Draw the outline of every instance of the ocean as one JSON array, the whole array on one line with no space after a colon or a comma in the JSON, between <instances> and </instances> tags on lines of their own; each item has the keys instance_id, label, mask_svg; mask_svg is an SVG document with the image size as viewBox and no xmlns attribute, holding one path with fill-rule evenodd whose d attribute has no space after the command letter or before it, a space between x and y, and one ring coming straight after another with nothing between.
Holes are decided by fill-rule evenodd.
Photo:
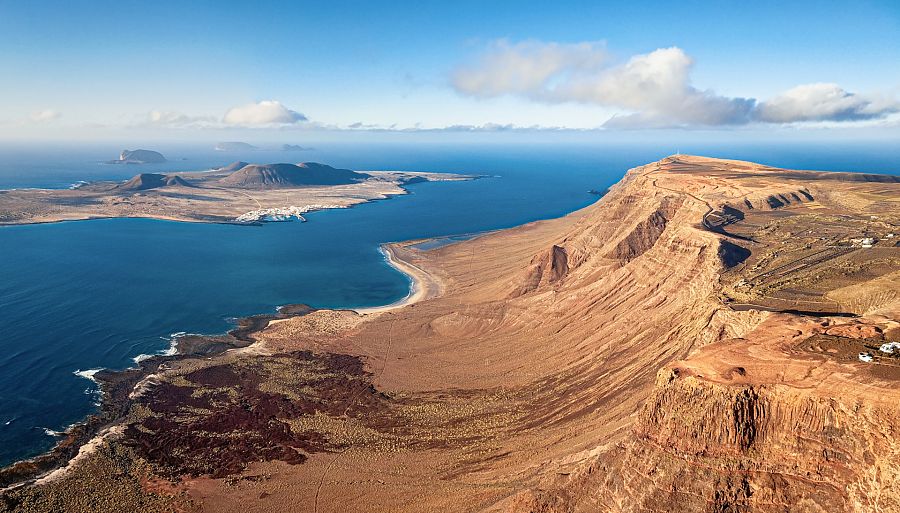
<instances>
[{"instance_id":1,"label":"ocean","mask_svg":"<svg viewBox=\"0 0 900 513\"><path fill-rule=\"evenodd\" d=\"M284 303L305 303L315 307L350 307L388 304L408 294L409 280L386 264L378 248L384 242L471 233L509 227L535 220L560 216L598 200L588 191L609 188L627 169L674 153L671 144L472 145L387 144L325 145L310 151L273 151L215 152L210 145L153 145L171 160L167 164L135 166L101 164L116 157L122 145L0 147L0 189L31 187L64 188L80 180L125 179L139 172L162 172L210 169L233 161L268 162L314 161L360 170L442 171L486 175L475 181L412 184L410 194L347 209L311 213L307 223L276 223L260 226L197 224L137 219L116 219L0 227L0 465L51 449L59 433L96 409L97 387L89 380L92 369L120 369L133 365L136 357L168 350L172 333L221 333L232 327L235 317L271 312ZM900 172L900 149L895 145L776 144L682 145L681 152L752 160L783 167L892 173Z\"/></svg>"}]
</instances>

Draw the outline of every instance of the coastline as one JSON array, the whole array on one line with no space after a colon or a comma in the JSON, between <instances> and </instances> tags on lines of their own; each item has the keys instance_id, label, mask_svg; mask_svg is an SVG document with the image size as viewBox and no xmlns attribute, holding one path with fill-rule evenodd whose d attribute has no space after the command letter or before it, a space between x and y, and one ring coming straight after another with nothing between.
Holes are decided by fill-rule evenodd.
<instances>
[{"instance_id":1,"label":"coastline","mask_svg":"<svg viewBox=\"0 0 900 513\"><path fill-rule=\"evenodd\" d=\"M434 276L411 262L409 247L422 241L409 241L411 242L390 243L382 244L379 249L384 256L387 263L392 267L407 277L410 281L409 293L403 298L390 304L381 306L356 308L350 309L361 315L377 314L401 308L421 301L439 296L444 288L443 284ZM401 254L405 253L406 258Z\"/></svg>"},{"instance_id":2,"label":"coastline","mask_svg":"<svg viewBox=\"0 0 900 513\"><path fill-rule=\"evenodd\" d=\"M116 187L120 182L105 181L91 182L88 186L109 186L113 188L93 190L82 187L71 189L22 188L16 189L0 189L0 226L19 226L108 219L146 219L203 224L230 224L244 226L258 226L271 222L293 221L293 218L280 221L257 219L242 221L241 217L261 210L294 208L307 209L304 213L350 208L358 205L410 194L409 186L425 182L448 182L478 180L485 176L427 172L367 171L373 176L367 180L353 184L325 186L302 186L280 189L243 189L200 186L190 188L191 196L199 196L216 202L198 206L184 198L184 190L154 189L118 192ZM70 202L78 199L104 202L99 208L89 201L71 203L67 210L28 217L16 217L13 213L37 207L47 208L45 204L55 196ZM307 222L303 215L298 215L296 221ZM181 175L198 174L202 172L186 172ZM162 200L164 211L158 204Z\"/></svg>"},{"instance_id":3,"label":"coastline","mask_svg":"<svg viewBox=\"0 0 900 513\"><path fill-rule=\"evenodd\" d=\"M214 335L184 334L173 341L174 353L157 353L135 361L135 366L119 370L99 369L90 377L100 386L99 411L70 426L56 446L45 452L0 468L0 492L34 484L46 483L63 477L82 460L100 447L104 441L121 433L121 421L125 418L132 400L145 390L157 373L165 371L169 364L181 360L200 357L212 358L233 350L249 351L260 346L252 335L267 328L270 324L305 315L318 309L302 304L290 304L279 307L274 314L258 314L237 319L237 326L224 334ZM379 247L389 265L410 279L410 291L403 299L381 306L344 309L367 317L398 309L440 295L445 287L439 279L411 262L413 246L433 239L420 239L411 241L386 243Z\"/></svg>"},{"instance_id":4,"label":"coastline","mask_svg":"<svg viewBox=\"0 0 900 513\"><path fill-rule=\"evenodd\" d=\"M228 339L250 341L193 376L160 368L159 383L149 374L131 394L159 385L156 398L143 404L164 419L175 411L192 416L181 424L140 424L161 435L110 438L87 460L108 458L104 450L136 442L166 455L201 449L170 464L155 457L143 459L169 465L172 487L136 476L94 472L76 460L54 475L84 478L64 483L71 502L94 498L103 482L124 491L130 483L150 483L149 492L172 492L166 500L188 500L205 510L238 512L332 508L358 512L413 504L419 510L447 511L482 505L484 510L553 509L561 498L603 492L630 469L665 463L659 483L610 490L629 501L647 489L651 501L679 486L679 475L697 479L683 510L703 509L721 488L738 498L747 485L723 483L715 477L740 466L752 466L757 455L778 457L782 436L790 440L795 426L772 423L771 418L821 402L822 410L848 413L836 419L869 444L851 452L836 477L870 467L869 455L892 454L892 434L881 431L886 415L882 405L897 406L895 389L853 358L860 348L850 346L850 361L829 361L829 346L796 346L806 334L860 339L824 331L835 327L857 335L880 324L889 338L900 332L896 321L849 325L756 313L734 314L721 303L723 262L715 244L723 238L698 226L706 194L745 198L750 187L777 191L779 184L745 178L726 188L731 171L715 169L697 179L686 173L665 173L672 191L703 199L685 202L669 215L667 236L648 237L639 226L662 215L673 196L647 187L649 165L632 171L605 201L560 218L521 225L480 241L442 251L425 241L388 244L380 248L387 263L411 279L407 296L366 317L351 310L322 312L359 323L341 327L297 317L283 328L260 331L295 313L283 306L277 315L246 317ZM824 432L794 463L764 469L758 485L766 497L812 483L802 478L830 465L847 448ZM669 439L697 431L687 419L720 427L723 411L744 426L774 425L774 439L760 438L746 451L711 427L672 452L658 453L652 433L667 432ZM425 285L414 271L433 271L446 296L386 315L378 313L423 300ZM287 424L286 433L316 433L302 462L291 449L308 439L280 438L267 428L275 417ZM294 396L245 423L236 414L264 405L260 398L271 392ZM224 387L236 398L207 415L213 399L197 404L187 400ZM264 450L278 443L287 453L216 454L244 441ZM298 378L298 362L319 364L331 357L339 363L310 378ZM51 488L35 487L12 497L13 508L28 499L61 496ZM189 351L189 343L227 338L195 336L179 340L178 350ZM209 473L210 461L229 464L227 472ZM192 389L181 393L176 376L186 377ZM799 429L822 434L820 422ZM205 446L209 432L222 444ZM856 222L871 224L864 209ZM620 252L621 239L636 243ZM127 416L116 425L131 426L132 417ZM768 246L783 249L783 238ZM864 274L859 288L872 281ZM76 449L90 455L91 445ZM246 349L254 358L238 358ZM167 442L178 432L177 445ZM780 394L763 393L775 386Z\"/></svg>"}]
</instances>

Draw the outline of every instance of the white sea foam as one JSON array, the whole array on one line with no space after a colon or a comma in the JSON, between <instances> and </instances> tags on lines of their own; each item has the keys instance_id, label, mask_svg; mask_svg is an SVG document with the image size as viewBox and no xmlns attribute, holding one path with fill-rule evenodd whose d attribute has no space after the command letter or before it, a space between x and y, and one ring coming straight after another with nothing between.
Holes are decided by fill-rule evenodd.
<instances>
[{"instance_id":1,"label":"white sea foam","mask_svg":"<svg viewBox=\"0 0 900 513\"><path fill-rule=\"evenodd\" d=\"M172 337L169 348L166 349L159 352L160 355L165 356L174 356L178 354L177 342L178 338Z\"/></svg>"},{"instance_id":2,"label":"white sea foam","mask_svg":"<svg viewBox=\"0 0 900 513\"><path fill-rule=\"evenodd\" d=\"M74 183L69 186L69 189L72 190L78 189L85 185L89 184L89 182L85 181L81 180L83 181L78 181Z\"/></svg>"},{"instance_id":3,"label":"white sea foam","mask_svg":"<svg viewBox=\"0 0 900 513\"><path fill-rule=\"evenodd\" d=\"M65 435L65 433L61 431L58 431L47 428L43 428L44 433L48 436L53 437L60 437Z\"/></svg>"},{"instance_id":4,"label":"white sea foam","mask_svg":"<svg viewBox=\"0 0 900 513\"><path fill-rule=\"evenodd\" d=\"M175 332L166 337L160 337L161 339L169 341L169 347L152 354L143 353L138 355L132 359L136 364L156 356L174 356L178 354L177 342L180 338L191 335L200 335L184 332Z\"/></svg>"},{"instance_id":5,"label":"white sea foam","mask_svg":"<svg viewBox=\"0 0 900 513\"><path fill-rule=\"evenodd\" d=\"M152 357L154 355L143 353L134 357L132 360L137 364Z\"/></svg>"},{"instance_id":6,"label":"white sea foam","mask_svg":"<svg viewBox=\"0 0 900 513\"><path fill-rule=\"evenodd\" d=\"M99 368L96 369L80 370L74 371L74 374L78 376L89 380L95 383L99 383L95 377L96 374L105 369Z\"/></svg>"}]
</instances>

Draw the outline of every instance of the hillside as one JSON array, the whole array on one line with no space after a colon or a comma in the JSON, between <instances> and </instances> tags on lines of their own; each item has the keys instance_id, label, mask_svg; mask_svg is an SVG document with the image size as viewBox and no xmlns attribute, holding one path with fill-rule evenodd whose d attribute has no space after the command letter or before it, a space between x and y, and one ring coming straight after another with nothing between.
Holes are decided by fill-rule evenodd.
<instances>
[{"instance_id":1,"label":"hillside","mask_svg":"<svg viewBox=\"0 0 900 513\"><path fill-rule=\"evenodd\" d=\"M879 344L900 338L900 252L894 235L900 225L900 185L888 181L781 170L750 163L679 155L633 169L597 203L563 218L534 223L422 252L410 244L393 245L395 255L430 277L435 293L414 305L372 313L320 310L283 318L251 336L254 346L213 358L186 358L157 373L135 398L117 436L62 480L17 495L15 500L52 501L111 489L119 505L161 501L206 511L378 511L639 512L898 511L900 451L895 441L900 422L900 358L878 351ZM862 350L876 353L871 364L856 359ZM865 248L858 238L874 239Z\"/></svg>"},{"instance_id":2,"label":"hillside","mask_svg":"<svg viewBox=\"0 0 900 513\"><path fill-rule=\"evenodd\" d=\"M135 191L146 190L177 186L186 187L192 187L192 185L178 175L167 175L152 173L142 173L135 176L118 186L117 188L124 191Z\"/></svg>"},{"instance_id":3,"label":"hillside","mask_svg":"<svg viewBox=\"0 0 900 513\"><path fill-rule=\"evenodd\" d=\"M314 163L289 164L279 163L277 164L249 164L226 176L219 180L220 185L232 187L259 188L268 188L291 187L311 185L338 185L355 183L369 177L369 175L344 169L337 169L327 165Z\"/></svg>"}]
</instances>

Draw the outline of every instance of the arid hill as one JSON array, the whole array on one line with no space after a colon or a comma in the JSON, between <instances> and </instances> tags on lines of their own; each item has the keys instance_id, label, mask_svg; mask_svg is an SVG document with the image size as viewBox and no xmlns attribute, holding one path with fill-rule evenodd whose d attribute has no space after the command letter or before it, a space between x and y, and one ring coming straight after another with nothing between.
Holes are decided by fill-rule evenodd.
<instances>
[{"instance_id":1,"label":"arid hill","mask_svg":"<svg viewBox=\"0 0 900 513\"><path fill-rule=\"evenodd\" d=\"M221 171L230 173L241 169L249 164L248 162L240 161L235 161L225 166L218 168L217 171Z\"/></svg>"},{"instance_id":2,"label":"arid hill","mask_svg":"<svg viewBox=\"0 0 900 513\"><path fill-rule=\"evenodd\" d=\"M345 169L337 169L327 165L309 162L298 164L249 164L219 180L220 184L231 187L266 188L293 187L311 185L335 185L350 184L366 179L369 175Z\"/></svg>"},{"instance_id":3,"label":"arid hill","mask_svg":"<svg viewBox=\"0 0 900 513\"><path fill-rule=\"evenodd\" d=\"M135 176L117 187L125 191L131 191L155 189L163 187L192 187L192 185L178 175L168 175L152 173L142 173Z\"/></svg>"},{"instance_id":4,"label":"arid hill","mask_svg":"<svg viewBox=\"0 0 900 513\"><path fill-rule=\"evenodd\" d=\"M250 223L260 220L292 219L306 212L331 208L346 208L360 203L408 193L405 186L422 181L445 181L468 180L476 177L445 173L386 171L370 171L363 173L312 163L297 165L289 164L254 165L239 161L221 168L204 171L187 171L176 174L142 173L124 182L103 181L82 183L70 189L30 189L0 190L0 225L52 222L67 220L131 217L151 218L195 222L227 222Z\"/></svg>"},{"instance_id":5,"label":"arid hill","mask_svg":"<svg viewBox=\"0 0 900 513\"><path fill-rule=\"evenodd\" d=\"M254 345L215 357L182 358L142 381L115 431L63 476L6 494L5 503L43 512L89 502L99 511L140 506L149 511L177 507L187 511L627 512L900 511L900 359L878 348L900 337L900 255L895 239L900 225L900 184L769 168L750 163L679 155L633 169L597 203L563 218L533 223L424 252L411 243L393 245L393 254L423 278L424 300L406 307L366 312L320 310L281 318L249 336ZM873 353L873 362L860 362L859 352Z\"/></svg>"}]
</instances>

